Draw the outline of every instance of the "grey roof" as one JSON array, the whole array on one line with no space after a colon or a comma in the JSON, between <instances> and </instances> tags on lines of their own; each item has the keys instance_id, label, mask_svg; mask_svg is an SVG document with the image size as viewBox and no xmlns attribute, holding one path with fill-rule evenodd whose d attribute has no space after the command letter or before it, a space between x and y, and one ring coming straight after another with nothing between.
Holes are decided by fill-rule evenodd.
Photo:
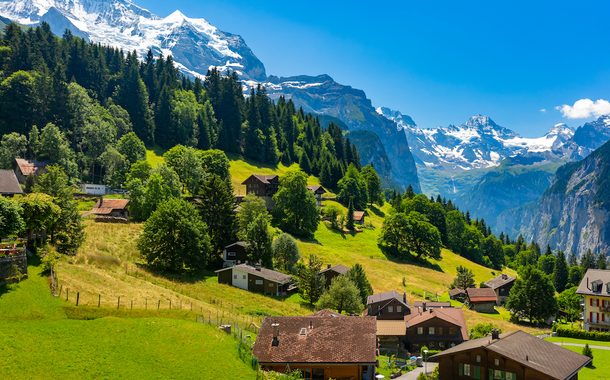
<instances>
[{"instance_id":1,"label":"grey roof","mask_svg":"<svg viewBox=\"0 0 610 380\"><path fill-rule=\"evenodd\" d=\"M247 248L249 244L247 242L243 241L238 241L226 246L225 249L227 249L235 246L239 246L245 248Z\"/></svg>"},{"instance_id":2,"label":"grey roof","mask_svg":"<svg viewBox=\"0 0 610 380\"><path fill-rule=\"evenodd\" d=\"M506 274L502 274L498 276L485 282L485 285L495 290L498 288L515 281L515 278L510 276Z\"/></svg>"},{"instance_id":3,"label":"grey roof","mask_svg":"<svg viewBox=\"0 0 610 380\"><path fill-rule=\"evenodd\" d=\"M449 302L426 301L425 301L417 301L413 302L413 307L416 308L423 308L424 302L427 308L445 308L452 307L451 303Z\"/></svg>"},{"instance_id":4,"label":"grey roof","mask_svg":"<svg viewBox=\"0 0 610 380\"><path fill-rule=\"evenodd\" d=\"M228 270L238 269L250 274L263 278L269 281L275 282L281 284L286 284L291 282L292 277L283 273L272 270L263 267L256 269L258 268L245 264L240 264L235 266L222 269L216 271L216 273Z\"/></svg>"},{"instance_id":5,"label":"grey roof","mask_svg":"<svg viewBox=\"0 0 610 380\"><path fill-rule=\"evenodd\" d=\"M477 348L482 348L496 353L541 373L545 374L554 379L564 380L570 378L584 366L591 362L589 358L521 331L516 331L511 333L501 335L500 339L492 340L490 336L465 342L444 351L431 357L433 361L443 356L462 352Z\"/></svg>"},{"instance_id":6,"label":"grey roof","mask_svg":"<svg viewBox=\"0 0 610 380\"><path fill-rule=\"evenodd\" d=\"M608 286L604 285L610 283L610 270L588 269L580 283L577 289L576 293L583 295L590 295L603 296L610 297L610 293L608 291ZM602 285L599 292L594 292L591 284L597 281L601 281Z\"/></svg>"},{"instance_id":7,"label":"grey roof","mask_svg":"<svg viewBox=\"0 0 610 380\"><path fill-rule=\"evenodd\" d=\"M275 181L279 179L278 175L268 175L256 174L252 174L252 175L242 182L242 184L244 184L251 178L255 178L259 181L265 184L269 184L273 181Z\"/></svg>"},{"instance_id":8,"label":"grey roof","mask_svg":"<svg viewBox=\"0 0 610 380\"><path fill-rule=\"evenodd\" d=\"M326 268L320 271L320 274L324 273L328 271L333 271L338 273L342 275L344 275L348 272L350 268L346 266L339 264L328 268Z\"/></svg>"},{"instance_id":9,"label":"grey roof","mask_svg":"<svg viewBox=\"0 0 610 380\"><path fill-rule=\"evenodd\" d=\"M0 194L6 195L23 194L23 192L20 186L14 171L10 170L0 170Z\"/></svg>"},{"instance_id":10,"label":"grey roof","mask_svg":"<svg viewBox=\"0 0 610 380\"><path fill-rule=\"evenodd\" d=\"M367 305L385 301L389 301L395 299L397 300L404 305L408 307L408 306L403 300L403 295L393 290L392 291L381 293L375 294L368 296L367 301Z\"/></svg>"}]
</instances>

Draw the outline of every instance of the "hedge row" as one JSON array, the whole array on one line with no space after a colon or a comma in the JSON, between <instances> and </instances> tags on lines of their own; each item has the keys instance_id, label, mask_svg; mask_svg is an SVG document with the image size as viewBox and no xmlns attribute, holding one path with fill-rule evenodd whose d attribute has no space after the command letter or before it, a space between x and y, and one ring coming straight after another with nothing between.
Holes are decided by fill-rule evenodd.
<instances>
[{"instance_id":1,"label":"hedge row","mask_svg":"<svg viewBox=\"0 0 610 380\"><path fill-rule=\"evenodd\" d=\"M563 327L556 327L555 330L557 336L562 337L567 337L571 338L592 340L601 341L610 341L610 333L604 332L592 331L588 331Z\"/></svg>"}]
</instances>

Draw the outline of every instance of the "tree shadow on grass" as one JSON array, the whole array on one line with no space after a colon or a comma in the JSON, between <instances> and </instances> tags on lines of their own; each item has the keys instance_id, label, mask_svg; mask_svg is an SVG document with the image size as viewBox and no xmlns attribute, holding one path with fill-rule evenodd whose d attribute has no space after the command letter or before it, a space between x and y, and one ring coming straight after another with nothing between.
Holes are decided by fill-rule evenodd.
<instances>
[{"instance_id":1,"label":"tree shadow on grass","mask_svg":"<svg viewBox=\"0 0 610 380\"><path fill-rule=\"evenodd\" d=\"M401 264L409 264L430 269L440 272L444 272L442 268L436 263L432 263L425 258L421 257L417 257L409 254L399 254L388 248L380 245L378 246L387 259L393 262Z\"/></svg>"},{"instance_id":2,"label":"tree shadow on grass","mask_svg":"<svg viewBox=\"0 0 610 380\"><path fill-rule=\"evenodd\" d=\"M178 273L165 271L157 268L152 267L146 264L141 263L137 263L136 266L141 269L149 273L154 275L174 282L186 284L191 284L196 283L211 277L216 277L216 273L210 270L190 271L183 273Z\"/></svg>"},{"instance_id":3,"label":"tree shadow on grass","mask_svg":"<svg viewBox=\"0 0 610 380\"><path fill-rule=\"evenodd\" d=\"M377 216L380 217L385 217L385 213L375 205L370 205L369 208L369 210Z\"/></svg>"}]
</instances>

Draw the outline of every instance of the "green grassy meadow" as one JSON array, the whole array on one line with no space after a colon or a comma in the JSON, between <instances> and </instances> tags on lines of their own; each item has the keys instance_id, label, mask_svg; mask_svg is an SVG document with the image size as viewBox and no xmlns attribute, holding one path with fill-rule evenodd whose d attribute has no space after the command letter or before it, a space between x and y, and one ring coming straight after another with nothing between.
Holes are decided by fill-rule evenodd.
<instances>
[{"instance_id":1,"label":"green grassy meadow","mask_svg":"<svg viewBox=\"0 0 610 380\"><path fill-rule=\"evenodd\" d=\"M0 289L0 355L2 362L0 369L0 379L32 379L55 378L69 379L100 378L196 378L212 379L225 378L228 370L232 379L251 379L256 376L255 372L237 357L236 340L211 326L194 322L193 315L173 312L160 313L166 317L140 315L136 318L107 316L90 320L75 320L68 317L84 316L83 312L73 312L64 308L66 302L51 296L46 276L41 276L39 268L30 266L30 278L18 284ZM112 315L112 309L107 309L105 314ZM167 314L176 314L169 318Z\"/></svg>"},{"instance_id":2,"label":"green grassy meadow","mask_svg":"<svg viewBox=\"0 0 610 380\"><path fill-rule=\"evenodd\" d=\"M579 380L610 380L610 351L592 348L593 356L593 367L584 367L579 373ZM578 353L582 353L582 347L564 346L565 348Z\"/></svg>"}]
</instances>

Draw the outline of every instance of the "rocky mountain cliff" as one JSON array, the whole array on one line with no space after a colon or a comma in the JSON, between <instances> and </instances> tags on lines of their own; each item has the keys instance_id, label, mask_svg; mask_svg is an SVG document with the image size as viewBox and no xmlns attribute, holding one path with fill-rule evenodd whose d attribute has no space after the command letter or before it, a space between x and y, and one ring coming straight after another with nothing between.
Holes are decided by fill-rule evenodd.
<instances>
[{"instance_id":1,"label":"rocky mountain cliff","mask_svg":"<svg viewBox=\"0 0 610 380\"><path fill-rule=\"evenodd\" d=\"M516 215L526 222L525 227L520 230L526 239L532 239L536 241L542 246L548 244L552 247L581 255L590 249L594 252L607 252L610 248L610 141L581 161L568 164L558 169L552 185L535 205L521 209Z\"/></svg>"}]
</instances>

